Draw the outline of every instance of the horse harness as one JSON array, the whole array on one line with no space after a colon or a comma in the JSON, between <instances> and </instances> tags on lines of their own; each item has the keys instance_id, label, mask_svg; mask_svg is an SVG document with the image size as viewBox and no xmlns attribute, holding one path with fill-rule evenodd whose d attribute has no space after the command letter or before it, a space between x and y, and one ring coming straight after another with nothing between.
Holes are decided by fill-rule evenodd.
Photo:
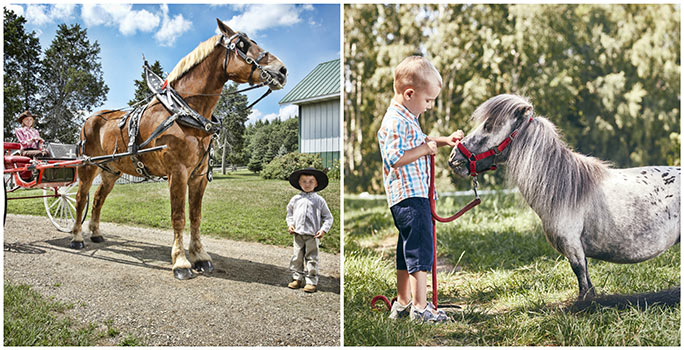
<instances>
[{"instance_id":1,"label":"horse harness","mask_svg":"<svg viewBox=\"0 0 684 350\"><path fill-rule=\"evenodd\" d=\"M458 149L468 162L470 171L470 176L476 178L478 174L477 170L477 162L491 157L495 157L505 150L512 142L513 140L518 134L523 125L520 125L507 137L498 145L484 152L478 154L474 154L467 149L460 141L457 145ZM480 172L497 169L497 166L494 162L491 167L483 170ZM531 113L528 122L533 120Z\"/></svg>"},{"instance_id":2,"label":"horse harness","mask_svg":"<svg viewBox=\"0 0 684 350\"><path fill-rule=\"evenodd\" d=\"M197 129L205 131L211 134L211 140L200 161L191 173L190 177L198 176L196 173L207 156L213 157L213 140L220 130L222 120L213 115L209 121L189 106L176 90L169 86L168 81L162 79L152 71L146 59L143 66L147 85L159 102L171 113L151 134L146 140L137 145L136 141L139 131L140 119L146 109L151 105L152 101L129 112L122 118L118 125L122 130L128 120L128 134L129 138L128 151L133 154L130 158L138 175L147 179L154 179L144 164L136 155L137 151L143 148L162 133L171 127L174 122ZM224 72L227 68L228 58L232 50L252 67L248 80L250 87L229 93L235 94L272 84L280 84L274 77L263 68L259 63L268 52L262 50L256 60L246 55L252 43L245 34L239 32L228 38L229 46L223 43L226 36L222 34L222 38L218 43L226 48L226 55L224 61ZM252 83L252 75L259 68L260 76L264 82L256 85ZM269 88L261 97L245 108L249 109L273 91ZM212 165L209 161L207 173L198 175L206 175L208 180L212 182ZM121 174L104 165L99 165L104 170L117 175Z\"/></svg>"}]
</instances>

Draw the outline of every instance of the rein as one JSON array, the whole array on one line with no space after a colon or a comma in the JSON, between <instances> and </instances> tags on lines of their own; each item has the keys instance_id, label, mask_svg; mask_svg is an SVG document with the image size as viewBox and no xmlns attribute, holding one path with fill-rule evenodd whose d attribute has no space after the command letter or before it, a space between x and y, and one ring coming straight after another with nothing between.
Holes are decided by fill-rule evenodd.
<instances>
[{"instance_id":1,"label":"rein","mask_svg":"<svg viewBox=\"0 0 684 350\"><path fill-rule=\"evenodd\" d=\"M437 308L437 275L436 271L437 265L437 248L436 243L437 239L436 234L436 221L447 223L453 221L461 216L468 211L481 203L481 200L477 192L478 185L477 176L473 177L473 190L476 197L469 203L452 216L445 218L440 217L436 212L436 205L434 196L435 188L435 166L434 155L430 155L428 160L430 163L430 175L429 198L431 211L433 219L433 261L431 278L432 276L432 302L436 310Z\"/></svg>"},{"instance_id":2,"label":"rein","mask_svg":"<svg viewBox=\"0 0 684 350\"><path fill-rule=\"evenodd\" d=\"M518 135L519 131L522 127L522 125L517 128L506 138L498 145L484 152L478 154L474 154L467 149L463 143L458 142L457 148L468 162L470 171L470 176L476 178L478 174L477 169L477 162L491 157L495 157L505 150L512 142L514 138ZM480 172L497 169L497 165L493 164L492 166ZM532 121L533 117L531 115L528 122Z\"/></svg>"}]
</instances>

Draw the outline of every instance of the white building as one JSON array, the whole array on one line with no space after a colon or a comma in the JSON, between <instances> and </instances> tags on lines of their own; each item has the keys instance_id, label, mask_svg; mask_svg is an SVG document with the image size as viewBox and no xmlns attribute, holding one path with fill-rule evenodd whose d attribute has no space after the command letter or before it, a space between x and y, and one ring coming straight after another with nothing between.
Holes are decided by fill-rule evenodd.
<instances>
[{"instance_id":1,"label":"white building","mask_svg":"<svg viewBox=\"0 0 684 350\"><path fill-rule=\"evenodd\" d=\"M334 161L339 161L341 148L340 117L340 59L336 59L318 65L301 81L278 102L282 104L293 104L299 107L299 153L316 153L320 154L324 167L330 168Z\"/></svg>"}]
</instances>

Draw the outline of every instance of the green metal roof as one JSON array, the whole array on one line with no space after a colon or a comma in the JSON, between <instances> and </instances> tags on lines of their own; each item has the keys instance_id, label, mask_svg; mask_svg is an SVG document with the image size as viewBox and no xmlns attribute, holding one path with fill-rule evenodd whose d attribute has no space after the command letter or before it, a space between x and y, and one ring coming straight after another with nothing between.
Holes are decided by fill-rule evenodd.
<instances>
[{"instance_id":1,"label":"green metal roof","mask_svg":"<svg viewBox=\"0 0 684 350\"><path fill-rule=\"evenodd\" d=\"M314 100L328 96L339 96L340 92L340 59L336 59L331 61L325 62L318 65L288 93L278 102L280 104L304 102Z\"/></svg>"}]
</instances>

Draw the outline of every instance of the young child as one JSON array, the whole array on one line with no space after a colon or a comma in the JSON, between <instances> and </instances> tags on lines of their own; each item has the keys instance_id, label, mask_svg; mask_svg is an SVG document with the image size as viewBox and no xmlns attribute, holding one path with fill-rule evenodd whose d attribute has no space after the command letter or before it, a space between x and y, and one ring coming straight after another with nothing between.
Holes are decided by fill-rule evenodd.
<instances>
[{"instance_id":1,"label":"young child","mask_svg":"<svg viewBox=\"0 0 684 350\"><path fill-rule=\"evenodd\" d=\"M429 137L422 132L418 119L422 113L431 108L440 92L442 85L441 75L427 59L417 56L405 58L394 70L394 95L377 134L383 163L383 181L389 206L396 226L399 231L396 253L397 285L398 297L392 306L390 317L395 318L405 317L422 322L444 322L448 319L443 310L436 311L434 305L427 302L426 293L427 286L426 281L427 272L431 270L433 259L432 230L432 218L428 197L429 179L427 155L435 155L437 147L446 146L454 147L463 137L463 133L460 129L447 137Z\"/></svg>"},{"instance_id":2,"label":"young child","mask_svg":"<svg viewBox=\"0 0 684 350\"><path fill-rule=\"evenodd\" d=\"M44 140L41 138L38 130L34 128L34 116L27 110L19 115L18 121L22 127L15 128L14 132L21 146L20 155L30 157L43 156L47 156L49 155L47 150L43 149Z\"/></svg>"},{"instance_id":3,"label":"young child","mask_svg":"<svg viewBox=\"0 0 684 350\"><path fill-rule=\"evenodd\" d=\"M294 254L289 265L292 272L293 280L287 287L294 289L301 288L305 282L304 291L310 293L316 292L318 280L318 249L319 241L331 228L333 221L333 217L325 201L317 192L324 189L328 184L328 176L323 172L313 168L307 168L294 171L289 177L290 184L301 192L292 198L287 206L287 213L286 220L288 227L288 232L294 236Z\"/></svg>"}]
</instances>

